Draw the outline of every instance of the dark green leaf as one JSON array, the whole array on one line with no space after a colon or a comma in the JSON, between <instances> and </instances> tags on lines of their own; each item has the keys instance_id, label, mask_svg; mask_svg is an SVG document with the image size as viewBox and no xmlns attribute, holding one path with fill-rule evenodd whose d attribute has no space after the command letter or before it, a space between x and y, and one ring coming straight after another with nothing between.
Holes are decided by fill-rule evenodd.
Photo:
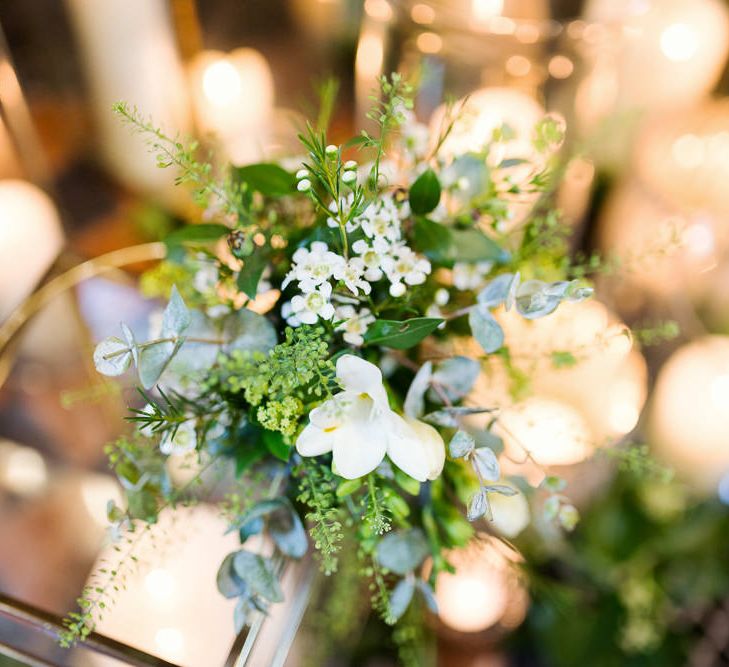
<instances>
[{"instance_id":1,"label":"dark green leaf","mask_svg":"<svg viewBox=\"0 0 729 667\"><path fill-rule=\"evenodd\" d=\"M420 175L410 188L409 197L410 206L413 213L420 215L424 215L432 211L438 206L441 196L441 186L437 176L432 169L428 169Z\"/></svg>"},{"instance_id":2,"label":"dark green leaf","mask_svg":"<svg viewBox=\"0 0 729 667\"><path fill-rule=\"evenodd\" d=\"M383 320L378 320L371 325L364 337L366 345L380 345L397 349L406 349L415 345L421 341L429 334L433 332L444 320L440 318L414 318L405 321Z\"/></svg>"},{"instance_id":3,"label":"dark green leaf","mask_svg":"<svg viewBox=\"0 0 729 667\"><path fill-rule=\"evenodd\" d=\"M259 250L244 258L244 263L237 277L237 285L239 289L251 299L255 299L257 295L257 290L260 279L267 264L267 256Z\"/></svg>"},{"instance_id":4,"label":"dark green leaf","mask_svg":"<svg viewBox=\"0 0 729 667\"><path fill-rule=\"evenodd\" d=\"M457 229L452 230L454 260L461 262L470 262L491 261L503 263L509 260L509 253L503 249L492 239L487 236L480 230L475 228L461 230Z\"/></svg>"},{"instance_id":5,"label":"dark green leaf","mask_svg":"<svg viewBox=\"0 0 729 667\"><path fill-rule=\"evenodd\" d=\"M206 223L204 224L189 224L173 232L167 236L164 242L168 249L168 253L173 252L187 244L193 245L211 243L217 240L231 231L229 227L221 224Z\"/></svg>"},{"instance_id":6,"label":"dark green leaf","mask_svg":"<svg viewBox=\"0 0 729 667\"><path fill-rule=\"evenodd\" d=\"M420 491L420 483L396 467L394 467L394 477L397 484L410 495L417 495Z\"/></svg>"},{"instance_id":7,"label":"dark green leaf","mask_svg":"<svg viewBox=\"0 0 729 667\"><path fill-rule=\"evenodd\" d=\"M418 218L414 224L413 233L413 247L433 262L449 266L453 264L455 257L455 243L451 229L444 225L425 218Z\"/></svg>"},{"instance_id":8,"label":"dark green leaf","mask_svg":"<svg viewBox=\"0 0 729 667\"><path fill-rule=\"evenodd\" d=\"M262 435L263 442L270 453L281 461L288 462L292 452L292 447L284 442L282 433L265 430Z\"/></svg>"},{"instance_id":9,"label":"dark green leaf","mask_svg":"<svg viewBox=\"0 0 729 667\"><path fill-rule=\"evenodd\" d=\"M234 173L239 180L246 183L251 190L259 192L264 195L274 197L290 194L295 191L295 180L294 176L278 165L270 163L260 163L234 168Z\"/></svg>"}]
</instances>

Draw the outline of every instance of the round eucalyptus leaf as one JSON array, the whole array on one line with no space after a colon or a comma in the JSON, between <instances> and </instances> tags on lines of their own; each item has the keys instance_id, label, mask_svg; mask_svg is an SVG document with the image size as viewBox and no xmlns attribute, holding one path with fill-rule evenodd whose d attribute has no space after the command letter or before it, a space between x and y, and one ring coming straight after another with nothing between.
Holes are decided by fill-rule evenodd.
<instances>
[{"instance_id":1,"label":"round eucalyptus leaf","mask_svg":"<svg viewBox=\"0 0 729 667\"><path fill-rule=\"evenodd\" d=\"M422 531L418 528L405 531L398 531L387 534L380 542L377 547L376 554L377 559L381 566L397 574L403 576L412 571L421 564L429 552L428 543Z\"/></svg>"},{"instance_id":2,"label":"round eucalyptus leaf","mask_svg":"<svg viewBox=\"0 0 729 667\"><path fill-rule=\"evenodd\" d=\"M500 477L500 468L499 463L495 454L489 447L481 447L474 450L471 461L473 465L477 470L482 479L486 481L497 481Z\"/></svg>"},{"instance_id":3,"label":"round eucalyptus leaf","mask_svg":"<svg viewBox=\"0 0 729 667\"><path fill-rule=\"evenodd\" d=\"M475 441L472 435L464 431L458 430L449 443L449 453L452 458L462 458L467 456L474 451Z\"/></svg>"},{"instance_id":4,"label":"round eucalyptus leaf","mask_svg":"<svg viewBox=\"0 0 729 667\"><path fill-rule=\"evenodd\" d=\"M407 578L401 580L395 587L390 597L390 610L393 620L397 621L403 616L411 602L415 589L415 584L411 578Z\"/></svg>"},{"instance_id":5,"label":"round eucalyptus leaf","mask_svg":"<svg viewBox=\"0 0 729 667\"><path fill-rule=\"evenodd\" d=\"M132 353L128 344L124 341L116 337L109 337L102 341L96 346L93 357L96 370L101 374L112 377L122 375L129 367L132 360Z\"/></svg>"}]
</instances>

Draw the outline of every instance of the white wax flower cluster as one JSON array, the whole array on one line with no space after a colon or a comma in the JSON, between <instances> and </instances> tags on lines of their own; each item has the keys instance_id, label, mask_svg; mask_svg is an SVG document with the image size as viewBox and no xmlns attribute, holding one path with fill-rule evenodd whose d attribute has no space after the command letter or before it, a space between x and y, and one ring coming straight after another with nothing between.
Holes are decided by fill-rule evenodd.
<instances>
[{"instance_id":1,"label":"white wax flower cluster","mask_svg":"<svg viewBox=\"0 0 729 667\"><path fill-rule=\"evenodd\" d=\"M330 250L326 242L314 241L309 248L300 248L294 253L292 267L282 284L283 289L296 280L300 293L282 306L282 312L289 325L313 324L320 320L344 320L336 329L344 332L344 339L352 345L361 345L368 325L375 320L368 308L356 309L348 296L333 294L333 283L343 283L354 297L371 294L373 283L385 279L389 281L389 294L396 298L405 296L408 286L423 284L431 270L430 262L413 251L402 239L402 219L409 215L408 203L397 204L391 195L384 195L373 203L359 216L346 223L346 232L351 233L361 230L365 236L352 244L353 256L346 258ZM338 228L340 211L346 214L352 206L352 195L330 206L333 215L328 220L328 226Z\"/></svg>"}]
</instances>

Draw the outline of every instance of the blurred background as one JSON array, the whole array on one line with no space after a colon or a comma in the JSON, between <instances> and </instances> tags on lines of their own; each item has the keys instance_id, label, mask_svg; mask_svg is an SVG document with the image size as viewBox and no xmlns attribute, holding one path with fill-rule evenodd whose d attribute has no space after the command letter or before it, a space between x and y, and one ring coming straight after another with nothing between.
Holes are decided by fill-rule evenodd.
<instances>
[{"instance_id":1,"label":"blurred background","mask_svg":"<svg viewBox=\"0 0 729 667\"><path fill-rule=\"evenodd\" d=\"M530 509L505 503L494 531L513 541L513 550L485 537L479 546L454 556L459 572L439 582L440 622L430 621L438 664L457 667L671 665L729 665L729 51L729 3L718 0L0 0L0 664L112 665L82 651L61 651L30 626L7 618L7 605L28 605L59 616L71 609L94 564L105 557L106 502L120 491L106 470L103 445L120 431L131 388L97 376L89 352L119 321L144 322L152 306L137 294L135 278L151 256L110 252L160 239L169 229L202 215L111 111L112 102L125 100L172 134L194 136L237 165L296 153L297 123L316 106L316 86L332 75L342 84L331 139L341 142L362 125L376 77L395 69L423 76L415 111L426 122L444 100L469 94L478 111L471 132L489 132L504 120L522 134L547 111L561 114L568 124L561 183L553 198L574 232L572 251L583 258L603 256L596 301L528 327L506 321L507 335L525 350L587 350L585 362L523 367L536 378L509 426L547 464L566 477L584 519L568 539L525 527ZM222 665L233 641L231 608L212 585L218 562L231 548L222 520L203 505L169 521L162 544L142 547L145 564L99 629L105 634L177 665ZM345 573L317 591L287 665L392 665L398 655L386 631L352 601L367 599ZM100 273L91 264L64 285L48 281L70 267L99 256L117 269ZM506 396L498 373L483 383L486 395ZM588 462L586 443L611 443ZM633 342L617 334L625 322L637 331ZM43 662L21 657L7 646L45 657ZM317 597L329 600L328 612L315 613ZM261 638L275 646L279 634Z\"/></svg>"}]
</instances>

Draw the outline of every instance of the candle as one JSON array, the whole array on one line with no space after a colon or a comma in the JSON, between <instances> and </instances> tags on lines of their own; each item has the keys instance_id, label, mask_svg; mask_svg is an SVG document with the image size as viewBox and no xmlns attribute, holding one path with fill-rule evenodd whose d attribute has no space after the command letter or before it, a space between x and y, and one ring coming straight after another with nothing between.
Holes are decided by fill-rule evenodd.
<instances>
[{"instance_id":1,"label":"candle","mask_svg":"<svg viewBox=\"0 0 729 667\"><path fill-rule=\"evenodd\" d=\"M497 312L515 366L531 378L531 397L525 401L514 400L510 392L511 382L501 361L493 358L475 385L471 400L479 405L496 405L504 408L504 424L509 431L518 430L517 439L537 454L536 458L544 465L566 465L576 463L588 457L594 446L625 435L636 426L647 395L647 370L643 356L633 347L625 326L602 304L594 300L577 304L564 303L551 315L535 320L527 320L514 312ZM518 442L513 442L515 456L520 460ZM570 356L562 363L557 363L566 352ZM546 420L543 429L540 419ZM587 385L592 391L584 392Z\"/></svg>"},{"instance_id":2,"label":"candle","mask_svg":"<svg viewBox=\"0 0 729 667\"><path fill-rule=\"evenodd\" d=\"M136 543L134 554L141 564L127 574L126 587L114 593L115 603L98 624L97 631L125 643L131 643L143 650L177 664L206 667L212 664L223 664L234 639L233 612L235 601L224 598L214 586L218 566L225 556L239 547L237 535L230 533L226 535L227 525L214 508L204 505L166 510L161 514L159 524ZM96 562L107 569L120 558L110 545L99 556ZM106 665L105 659L94 657L93 664Z\"/></svg>"},{"instance_id":3,"label":"candle","mask_svg":"<svg viewBox=\"0 0 729 667\"><path fill-rule=\"evenodd\" d=\"M438 575L435 589L440 620L448 627L459 632L469 633L480 632L498 625L505 629L517 627L523 620L528 603L527 595L517 570L521 557L517 552L495 538L483 536L467 547L449 552L446 557L455 568L455 573L442 572Z\"/></svg>"},{"instance_id":4,"label":"candle","mask_svg":"<svg viewBox=\"0 0 729 667\"><path fill-rule=\"evenodd\" d=\"M710 100L690 109L666 113L650 119L642 129L635 153L637 170L640 178L648 187L658 193L669 203L680 208L707 210L724 215L729 214L729 198L726 194L726 184L729 179L729 97L718 100Z\"/></svg>"},{"instance_id":5,"label":"candle","mask_svg":"<svg viewBox=\"0 0 729 667\"><path fill-rule=\"evenodd\" d=\"M217 51L203 51L190 64L189 74L196 119L201 130L215 135L228 158L235 164L243 164L262 159L271 137L274 94L272 76L268 63L262 55L253 49L239 48L228 54Z\"/></svg>"},{"instance_id":6,"label":"candle","mask_svg":"<svg viewBox=\"0 0 729 667\"><path fill-rule=\"evenodd\" d=\"M589 21L594 21L614 27L614 32L603 34L604 43L600 45L609 51L614 61L617 88L616 109L643 109L672 108L689 105L709 92L720 78L729 50L729 12L722 0L661 0L657 2L636 2L632 0L589 0L583 16Z\"/></svg>"},{"instance_id":7,"label":"candle","mask_svg":"<svg viewBox=\"0 0 729 667\"><path fill-rule=\"evenodd\" d=\"M2 180L0 184L0 321L6 318L32 291L53 263L63 244L63 232L58 214L52 201L43 191L27 182L19 180Z\"/></svg>"},{"instance_id":8,"label":"candle","mask_svg":"<svg viewBox=\"0 0 729 667\"><path fill-rule=\"evenodd\" d=\"M729 471L729 336L707 336L691 342L678 349L663 366L658 376L649 417L649 432L656 454L673 466L677 474L704 491L715 491L720 481Z\"/></svg>"},{"instance_id":9,"label":"candle","mask_svg":"<svg viewBox=\"0 0 729 667\"><path fill-rule=\"evenodd\" d=\"M625 272L627 289L620 291L621 303L625 310L639 310L649 294L665 296L679 292L698 293L709 282L723 248L729 247L729 233L722 217L706 210L676 207L660 195L648 190L636 179L617 184L603 208L598 229L600 246L608 254L621 257L631 270ZM636 286L648 291L648 295L635 290Z\"/></svg>"},{"instance_id":10,"label":"candle","mask_svg":"<svg viewBox=\"0 0 729 667\"><path fill-rule=\"evenodd\" d=\"M170 174L158 169L146 143L146 138L133 133L111 111L112 104L121 100L137 107L140 113L172 136L190 131L191 125L184 74L176 47L166 0L66 0L71 21L81 49L82 63L90 89L94 118L99 135L101 154L108 168L127 186L146 193L170 198L174 187Z\"/></svg>"}]
</instances>

